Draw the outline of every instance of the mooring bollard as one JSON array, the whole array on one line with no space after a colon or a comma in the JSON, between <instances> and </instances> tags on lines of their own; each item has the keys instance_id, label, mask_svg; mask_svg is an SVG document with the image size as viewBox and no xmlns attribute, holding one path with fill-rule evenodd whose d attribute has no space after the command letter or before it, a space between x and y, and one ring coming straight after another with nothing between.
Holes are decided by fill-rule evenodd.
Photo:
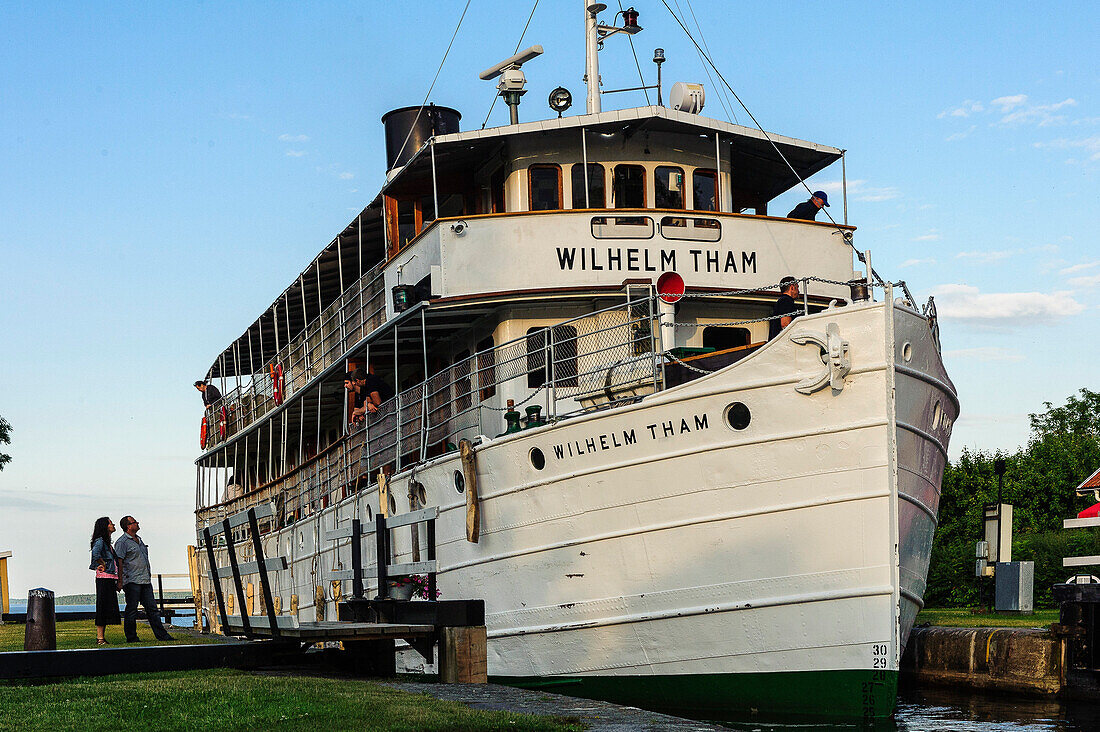
<instances>
[{"instance_id":1,"label":"mooring bollard","mask_svg":"<svg viewBox=\"0 0 1100 732\"><path fill-rule=\"evenodd\" d=\"M42 650L56 650L56 634L54 592L44 588L37 588L29 591L26 617L24 651Z\"/></svg>"}]
</instances>

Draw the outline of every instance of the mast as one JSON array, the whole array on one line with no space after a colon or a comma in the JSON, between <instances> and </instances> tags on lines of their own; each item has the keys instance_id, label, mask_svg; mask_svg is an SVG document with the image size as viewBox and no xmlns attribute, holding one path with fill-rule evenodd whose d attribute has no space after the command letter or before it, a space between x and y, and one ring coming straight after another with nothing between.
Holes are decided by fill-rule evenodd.
<instances>
[{"instance_id":1,"label":"mast","mask_svg":"<svg viewBox=\"0 0 1100 732\"><path fill-rule=\"evenodd\" d=\"M585 8L586 56L586 68L585 79L587 87L587 114L599 113L601 109L601 101L599 85L599 76L597 18L597 13L607 7L602 3L591 3L587 0L582 0Z\"/></svg>"}]
</instances>

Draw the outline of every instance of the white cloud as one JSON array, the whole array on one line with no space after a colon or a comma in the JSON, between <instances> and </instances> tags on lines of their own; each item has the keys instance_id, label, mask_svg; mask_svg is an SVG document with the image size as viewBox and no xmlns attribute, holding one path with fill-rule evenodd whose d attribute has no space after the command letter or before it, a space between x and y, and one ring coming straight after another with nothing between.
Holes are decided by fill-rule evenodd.
<instances>
[{"instance_id":1,"label":"white cloud","mask_svg":"<svg viewBox=\"0 0 1100 732\"><path fill-rule=\"evenodd\" d=\"M912 241L919 242L934 241L938 241L942 239L942 235L938 231L933 229L928 233L913 238Z\"/></svg>"},{"instance_id":2,"label":"white cloud","mask_svg":"<svg viewBox=\"0 0 1100 732\"><path fill-rule=\"evenodd\" d=\"M340 173L338 177L342 180L350 180L354 178L356 174L349 172L345 171Z\"/></svg>"},{"instance_id":3,"label":"white cloud","mask_svg":"<svg viewBox=\"0 0 1100 732\"><path fill-rule=\"evenodd\" d=\"M306 155L306 151L292 150L286 150L286 156L293 157L297 158Z\"/></svg>"},{"instance_id":4,"label":"white cloud","mask_svg":"<svg viewBox=\"0 0 1100 732\"><path fill-rule=\"evenodd\" d=\"M847 194L853 200L863 202L879 202L899 198L902 194L896 187L888 186L868 186L866 180L857 179L847 181ZM844 189L843 181L828 181L818 184L817 187L826 192L831 196L841 196Z\"/></svg>"},{"instance_id":5,"label":"white cloud","mask_svg":"<svg viewBox=\"0 0 1100 732\"><path fill-rule=\"evenodd\" d=\"M1080 314L1086 306L1076 301L1069 292L1040 293L1036 292L982 293L977 287L960 284L944 284L933 289L932 293L936 298L937 312L945 319L962 320L995 325L1023 325L1040 321L1047 321Z\"/></svg>"},{"instance_id":6,"label":"white cloud","mask_svg":"<svg viewBox=\"0 0 1100 732\"><path fill-rule=\"evenodd\" d=\"M1002 108L1002 112L1008 112L996 123L1003 125L1012 125L1035 124L1041 127L1064 123L1066 119L1065 114L1054 114L1067 107L1076 106L1077 102L1071 97L1057 103L1041 105L1030 105L1023 102L1023 106Z\"/></svg>"},{"instance_id":7,"label":"white cloud","mask_svg":"<svg viewBox=\"0 0 1100 732\"><path fill-rule=\"evenodd\" d=\"M1072 278L1069 280L1069 284L1074 287L1087 288L1100 286L1100 274L1094 275Z\"/></svg>"},{"instance_id":8,"label":"white cloud","mask_svg":"<svg viewBox=\"0 0 1100 732\"><path fill-rule=\"evenodd\" d=\"M310 139L307 135L301 134L295 135L285 134L280 135L278 139L283 142L306 142Z\"/></svg>"},{"instance_id":9,"label":"white cloud","mask_svg":"<svg viewBox=\"0 0 1100 732\"><path fill-rule=\"evenodd\" d=\"M972 114L984 111L984 107L981 102L970 100L966 100L959 106L953 109L945 110L938 115L938 118L953 117L960 117L964 118L968 117Z\"/></svg>"},{"instance_id":10,"label":"white cloud","mask_svg":"<svg viewBox=\"0 0 1100 732\"><path fill-rule=\"evenodd\" d=\"M967 130L949 135L945 140L949 142L961 140L967 137L977 129L977 125L971 125Z\"/></svg>"},{"instance_id":11,"label":"white cloud","mask_svg":"<svg viewBox=\"0 0 1100 732\"><path fill-rule=\"evenodd\" d=\"M1058 244L1049 243L1048 244L1040 245L1030 248L1028 251L1032 253L1055 253L1061 250Z\"/></svg>"},{"instance_id":12,"label":"white cloud","mask_svg":"<svg viewBox=\"0 0 1100 732\"><path fill-rule=\"evenodd\" d=\"M1027 102L1028 98L1027 94L1020 94L1016 95L999 97L990 102L991 105L998 108L1001 113L1005 113Z\"/></svg>"},{"instance_id":13,"label":"white cloud","mask_svg":"<svg viewBox=\"0 0 1100 732\"><path fill-rule=\"evenodd\" d=\"M899 265L900 268L904 268L921 265L932 265L936 264L936 259L932 258L927 258L923 259L908 259Z\"/></svg>"},{"instance_id":14,"label":"white cloud","mask_svg":"<svg viewBox=\"0 0 1100 732\"><path fill-rule=\"evenodd\" d=\"M1012 350L999 347L974 347L976 348L961 349L946 351L943 355L964 359L972 359L983 362L1017 362L1022 361L1026 358L1021 354Z\"/></svg>"},{"instance_id":15,"label":"white cloud","mask_svg":"<svg viewBox=\"0 0 1100 732\"><path fill-rule=\"evenodd\" d=\"M1094 268L1100 265L1100 261L1091 261L1093 262L1082 263L1070 266L1059 270L1059 273L1063 275L1068 275Z\"/></svg>"},{"instance_id":16,"label":"white cloud","mask_svg":"<svg viewBox=\"0 0 1100 732\"><path fill-rule=\"evenodd\" d=\"M1041 148L1062 149L1067 150L1082 149L1087 156L1089 161L1100 161L1100 135L1095 135L1087 138L1072 139L1062 138L1046 142L1040 142L1034 143L1034 147ZM1077 162L1071 160L1067 162Z\"/></svg>"},{"instance_id":17,"label":"white cloud","mask_svg":"<svg viewBox=\"0 0 1100 732\"><path fill-rule=\"evenodd\" d=\"M1002 250L1000 251L976 251L960 252L956 254L956 259L971 259L983 264L987 264L1008 258L1013 254L1009 251Z\"/></svg>"}]
</instances>

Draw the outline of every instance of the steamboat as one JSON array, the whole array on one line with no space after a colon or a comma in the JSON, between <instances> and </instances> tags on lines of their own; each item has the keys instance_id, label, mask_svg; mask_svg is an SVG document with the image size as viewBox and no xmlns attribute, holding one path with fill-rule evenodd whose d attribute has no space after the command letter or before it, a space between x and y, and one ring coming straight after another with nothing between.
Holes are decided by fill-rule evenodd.
<instances>
[{"instance_id":1,"label":"steamboat","mask_svg":"<svg viewBox=\"0 0 1100 732\"><path fill-rule=\"evenodd\" d=\"M388 170L382 190L215 360L206 376L224 395L207 408L196 467L196 543L191 555L198 610L216 623L215 588L232 597L231 579L211 572L207 556L226 566L225 536L206 547L207 529L251 506L268 507L259 527L261 551L287 560L269 571L274 613L303 620L335 619L355 552L374 562L375 536L327 540L354 521L434 507L436 579L441 597L485 600L490 679L699 715L748 709L879 717L892 714L900 656L922 601L948 443L960 405L942 362L934 303L918 305L904 284L881 280L848 224L770 216L769 201L842 158L842 150L702 116L702 86L675 84L669 104L603 111L597 59L604 40L639 30L633 10L601 23L602 4L585 1L586 113L563 117L568 92L550 95L558 118L519 122L524 66L541 51L537 45L486 71L510 107L510 125L462 132L458 111L434 105L398 109L384 116ZM393 394L360 421L344 376L368 368ZM798 316L769 338L781 278L799 279ZM394 557L414 568L422 550L416 539L394 537ZM366 594L387 592L367 577Z\"/></svg>"}]
</instances>

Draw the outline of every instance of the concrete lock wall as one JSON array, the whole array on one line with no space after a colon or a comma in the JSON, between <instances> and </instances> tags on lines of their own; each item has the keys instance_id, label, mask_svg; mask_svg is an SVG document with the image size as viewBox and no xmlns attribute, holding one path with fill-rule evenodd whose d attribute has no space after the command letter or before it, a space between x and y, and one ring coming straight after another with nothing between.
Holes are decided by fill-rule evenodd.
<instances>
[{"instance_id":1,"label":"concrete lock wall","mask_svg":"<svg viewBox=\"0 0 1100 732\"><path fill-rule=\"evenodd\" d=\"M912 674L919 682L1044 696L1059 693L1065 684L1065 643L1047 631L1034 629L1000 628L952 628L928 627L913 629L901 665L903 673Z\"/></svg>"}]
</instances>

